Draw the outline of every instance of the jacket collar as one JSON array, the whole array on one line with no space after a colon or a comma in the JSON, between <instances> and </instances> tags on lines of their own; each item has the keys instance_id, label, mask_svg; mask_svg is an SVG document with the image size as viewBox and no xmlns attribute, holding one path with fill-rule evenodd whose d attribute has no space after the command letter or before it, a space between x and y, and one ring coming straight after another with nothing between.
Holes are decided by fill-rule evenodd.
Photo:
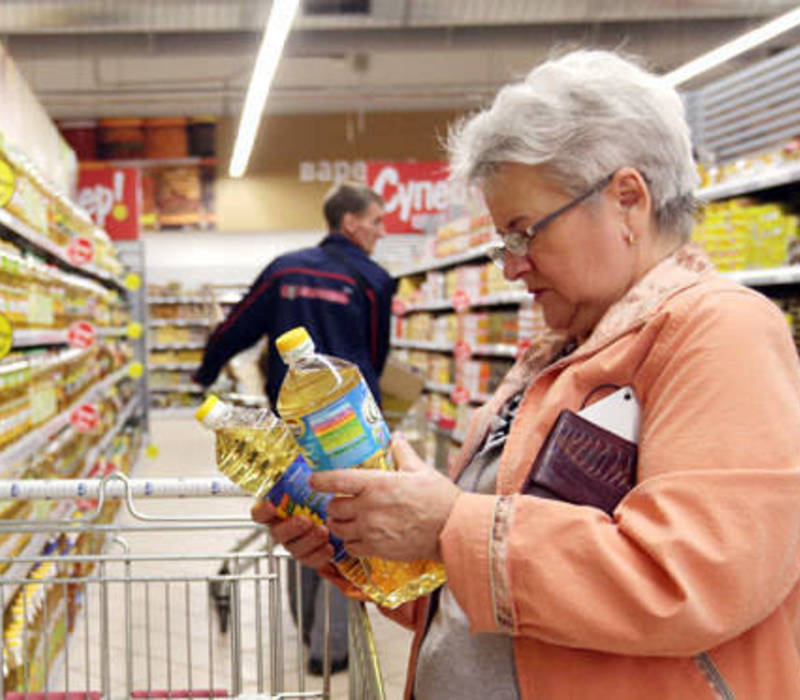
<instances>
[{"instance_id":1,"label":"jacket collar","mask_svg":"<svg viewBox=\"0 0 800 700\"><path fill-rule=\"evenodd\" d=\"M694 244L686 244L653 268L618 301L609 308L585 343L570 353L573 343L549 330L521 354L492 397L479 411L471 425L461 449L454 460L450 474L453 479L457 478L487 434L492 416L497 414L508 399L516 393L524 390L537 377L555 368L563 367L575 360L592 354L622 335L641 324L671 296L696 283L702 277L714 269L704 252Z\"/></svg>"},{"instance_id":2,"label":"jacket collar","mask_svg":"<svg viewBox=\"0 0 800 700\"><path fill-rule=\"evenodd\" d=\"M367 257L363 250L344 235L342 233L335 231L331 231L319 244L320 247L331 245L346 248L350 251L357 251L362 256Z\"/></svg>"}]
</instances>

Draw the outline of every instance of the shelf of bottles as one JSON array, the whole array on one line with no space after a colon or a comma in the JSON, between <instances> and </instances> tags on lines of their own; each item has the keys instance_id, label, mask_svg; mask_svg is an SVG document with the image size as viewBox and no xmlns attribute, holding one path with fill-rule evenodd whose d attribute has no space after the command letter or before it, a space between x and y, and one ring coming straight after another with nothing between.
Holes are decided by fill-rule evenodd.
<instances>
[{"instance_id":1,"label":"shelf of bottles","mask_svg":"<svg viewBox=\"0 0 800 700\"><path fill-rule=\"evenodd\" d=\"M165 285L150 285L148 289L148 365L149 377L148 386L150 407L159 410L159 415L175 415L187 412L201 402L204 389L191 381L191 375L199 366L208 336L215 326L225 317L232 306L241 298L244 288L240 286L207 285L199 289L186 290L176 282ZM177 412L173 409L186 409Z\"/></svg>"},{"instance_id":2,"label":"shelf of bottles","mask_svg":"<svg viewBox=\"0 0 800 700\"><path fill-rule=\"evenodd\" d=\"M134 360L130 338L136 333L130 317L125 270L109 237L63 193L57 191L21 150L7 143L0 132L0 479L71 478L131 470L141 443L141 405L135 390L144 368ZM56 574L55 566L47 558L49 554L95 550L103 543L64 535L46 536L23 527L33 520L80 517L92 508L89 502L73 502L59 507L45 500L1 503L0 574L7 580L31 576L37 584L21 584L3 602L3 684L6 691L15 691L23 659L34 662L54 651L43 646L48 630L40 613L42 606L65 610L68 602L58 587L46 585ZM20 619L20 596L29 603L26 619ZM113 505L100 514L106 521L113 517Z\"/></svg>"}]
</instances>

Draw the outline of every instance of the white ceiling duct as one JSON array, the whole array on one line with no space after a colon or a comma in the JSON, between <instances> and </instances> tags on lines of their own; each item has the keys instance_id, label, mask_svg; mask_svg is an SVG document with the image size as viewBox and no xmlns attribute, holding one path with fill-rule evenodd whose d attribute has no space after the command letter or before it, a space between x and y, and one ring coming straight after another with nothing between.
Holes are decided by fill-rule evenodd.
<instances>
[{"instance_id":1,"label":"white ceiling duct","mask_svg":"<svg viewBox=\"0 0 800 700\"><path fill-rule=\"evenodd\" d=\"M591 0L491 0L368 0L369 13L336 12L329 14L301 14L297 20L297 29L353 29L492 26L534 24L558 24L650 21L680 19L765 18L793 8L797 4L788 0ZM0 34L85 33L117 33L258 32L265 22L270 3L260 0L4 0L0 5ZM335 8L347 0L308 0Z\"/></svg>"},{"instance_id":2,"label":"white ceiling duct","mask_svg":"<svg viewBox=\"0 0 800 700\"><path fill-rule=\"evenodd\" d=\"M369 14L298 16L273 86L268 111L286 113L391 109L472 108L486 101L501 85L523 74L557 45L583 45L621 49L644 56L655 70L667 71L751 28L795 2L768 0L532 0L369 0ZM0 31L12 56L50 113L56 117L238 113L270 3L265 0L0 0Z\"/></svg>"}]
</instances>

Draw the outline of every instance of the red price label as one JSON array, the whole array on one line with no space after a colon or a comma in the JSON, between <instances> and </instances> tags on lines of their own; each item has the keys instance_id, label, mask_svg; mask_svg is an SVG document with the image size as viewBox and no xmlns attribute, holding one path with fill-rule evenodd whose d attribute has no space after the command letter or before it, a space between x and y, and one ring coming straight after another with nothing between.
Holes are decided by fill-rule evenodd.
<instances>
[{"instance_id":1,"label":"red price label","mask_svg":"<svg viewBox=\"0 0 800 700\"><path fill-rule=\"evenodd\" d=\"M532 345L532 341L529 339L520 339L517 343L515 358L519 358L524 352L528 348Z\"/></svg>"},{"instance_id":2,"label":"red price label","mask_svg":"<svg viewBox=\"0 0 800 700\"><path fill-rule=\"evenodd\" d=\"M469 390L462 386L457 386L452 390L450 398L452 402L457 405L460 405L468 403L470 399L470 395Z\"/></svg>"},{"instance_id":3,"label":"red price label","mask_svg":"<svg viewBox=\"0 0 800 700\"><path fill-rule=\"evenodd\" d=\"M403 300L395 298L392 302L391 309L392 313L397 316L404 316L407 312L407 305Z\"/></svg>"},{"instance_id":4,"label":"red price label","mask_svg":"<svg viewBox=\"0 0 800 700\"><path fill-rule=\"evenodd\" d=\"M457 313L462 313L468 310L470 303L470 299L468 293L462 289L458 289L454 291L451 300L454 308Z\"/></svg>"},{"instance_id":5,"label":"red price label","mask_svg":"<svg viewBox=\"0 0 800 700\"><path fill-rule=\"evenodd\" d=\"M69 345L76 348L84 349L91 347L96 342L96 331L93 325L84 321L80 321L72 324L69 328L67 336Z\"/></svg>"},{"instance_id":6,"label":"red price label","mask_svg":"<svg viewBox=\"0 0 800 700\"><path fill-rule=\"evenodd\" d=\"M93 260L94 252L93 243L88 239L81 237L73 240L67 248L67 255L70 261L76 265L84 265L89 263Z\"/></svg>"},{"instance_id":7,"label":"red price label","mask_svg":"<svg viewBox=\"0 0 800 700\"><path fill-rule=\"evenodd\" d=\"M471 355L471 348L470 344L466 341L460 341L455 344L454 349L454 356L456 360L464 360L468 359Z\"/></svg>"},{"instance_id":8,"label":"red price label","mask_svg":"<svg viewBox=\"0 0 800 700\"><path fill-rule=\"evenodd\" d=\"M75 429L79 432L86 433L94 431L98 427L100 419L100 415L96 406L92 404L81 404L72 410L70 414L70 421Z\"/></svg>"}]
</instances>

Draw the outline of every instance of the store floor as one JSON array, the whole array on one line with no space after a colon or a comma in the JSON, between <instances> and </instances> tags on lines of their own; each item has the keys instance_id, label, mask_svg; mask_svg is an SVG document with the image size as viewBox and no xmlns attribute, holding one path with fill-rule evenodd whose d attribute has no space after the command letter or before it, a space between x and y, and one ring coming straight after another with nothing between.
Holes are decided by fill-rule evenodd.
<instances>
[{"instance_id":1,"label":"store floor","mask_svg":"<svg viewBox=\"0 0 800 700\"><path fill-rule=\"evenodd\" d=\"M241 693L256 693L260 657L265 692L271 692L272 668L283 671L287 691L299 691L297 634L289 613L284 580L280 585L280 609L269 610L269 591L251 581L243 581L240 592L242 633L240 648L231 649L230 634L220 634L217 606L208 594L207 576L215 574L223 560L216 555L229 551L243 536L243 531L209 529L159 533L121 533L133 553L161 553L168 556L162 561L135 563L134 576L160 580L133 587L131 609L140 613L131 624L135 689L235 688L236 670L242 670ZM135 478L215 476L213 465L213 436L190 417L159 417L157 413L151 417L151 443L159 449L156 458L142 457L133 474ZM388 699L401 698L411 634L371 609L370 616ZM248 514L250 499L228 498L144 499L137 507L147 515L176 515L182 518ZM123 683L126 633L122 617L111 615L109 635L110 676L120 677L111 683ZM348 673L338 673L332 678L331 699L348 698ZM125 592L121 583L108 585L112 611L123 609ZM305 690L322 688L321 678L306 675ZM83 663L77 652L68 662L75 674ZM272 638L273 619L284 632L282 639ZM91 627L84 633L78 624L77 634L94 638L103 632L94 633ZM135 521L127 512L120 516L119 523ZM101 663L93 658L92 673L100 673ZM76 637L70 646L80 650L83 642ZM257 620L260 616L262 627L259 634ZM88 608L97 603L89 600ZM266 565L262 557L259 567ZM261 615L255 615L261 605Z\"/></svg>"}]
</instances>

